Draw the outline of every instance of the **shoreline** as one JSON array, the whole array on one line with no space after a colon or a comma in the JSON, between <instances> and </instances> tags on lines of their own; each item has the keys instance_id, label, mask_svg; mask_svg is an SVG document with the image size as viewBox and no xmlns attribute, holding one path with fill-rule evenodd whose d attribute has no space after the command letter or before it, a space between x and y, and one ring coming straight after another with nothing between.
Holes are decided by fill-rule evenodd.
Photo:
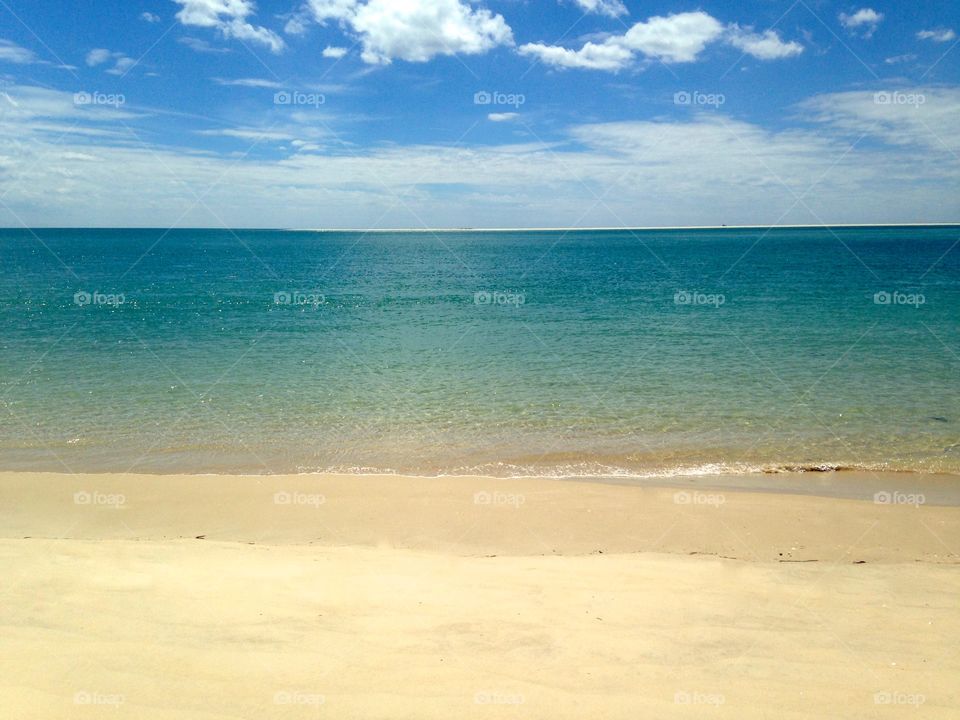
<instances>
[{"instance_id":1,"label":"shoreline","mask_svg":"<svg viewBox=\"0 0 960 720\"><path fill-rule=\"evenodd\" d=\"M17 476L107 478L149 478L246 479L267 480L279 478L293 478L300 480L348 479L404 482L485 481L500 483L552 482L644 488L655 490L692 488L696 489L871 501L876 493L885 491L923 493L927 504L941 506L960 506L960 474L914 470L872 470L842 467L828 470L811 469L677 474L593 474L573 475L555 474L490 475L481 473L452 473L420 474L401 472L362 472L318 471L257 473L253 472L212 472L80 471L71 473L52 470L0 470L0 488L5 478Z\"/></svg>"},{"instance_id":2,"label":"shoreline","mask_svg":"<svg viewBox=\"0 0 960 720\"><path fill-rule=\"evenodd\" d=\"M934 476L874 479L868 497L848 497L850 482L821 477L804 492L763 475L745 486L741 477L723 483L635 484L533 478L524 480L470 476L439 478L337 475L177 475L0 473L0 495L11 500L0 516L0 537L90 540L157 540L174 538L287 545L378 546L459 554L558 555L661 552L683 554L713 554L740 560L770 562L784 560L825 562L846 561L846 547L857 547L864 562L960 563L960 554L946 542L936 543L929 533L940 527L946 537L960 537L960 484ZM887 547L882 536L870 534L881 523L895 531L896 547ZM753 542L736 541L741 533L754 537Z\"/></svg>"}]
</instances>

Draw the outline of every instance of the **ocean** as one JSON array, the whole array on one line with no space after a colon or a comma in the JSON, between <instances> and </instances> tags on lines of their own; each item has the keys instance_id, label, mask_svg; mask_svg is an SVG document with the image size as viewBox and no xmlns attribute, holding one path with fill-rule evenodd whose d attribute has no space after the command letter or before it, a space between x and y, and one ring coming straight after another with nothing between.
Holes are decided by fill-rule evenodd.
<instances>
[{"instance_id":1,"label":"ocean","mask_svg":"<svg viewBox=\"0 0 960 720\"><path fill-rule=\"evenodd\" d=\"M871 227L683 230L362 232L73 229L0 229L0 469L72 472L215 473L319 472L647 477L804 469L850 468L960 473L960 227Z\"/></svg>"}]
</instances>

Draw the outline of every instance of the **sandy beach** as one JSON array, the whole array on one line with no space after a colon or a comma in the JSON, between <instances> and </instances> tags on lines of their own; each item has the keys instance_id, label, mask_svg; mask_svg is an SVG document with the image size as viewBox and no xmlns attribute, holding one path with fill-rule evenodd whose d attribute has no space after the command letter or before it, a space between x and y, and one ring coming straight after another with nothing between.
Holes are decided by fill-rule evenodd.
<instances>
[{"instance_id":1,"label":"sandy beach","mask_svg":"<svg viewBox=\"0 0 960 720\"><path fill-rule=\"evenodd\" d=\"M784 717L791 718L956 717L960 703L960 615L957 611L960 513L942 479L906 475L872 478L890 489L890 503L830 497L831 482L841 488L857 479L777 478L782 483L819 487L816 495L738 490L743 478L667 488L531 479L304 476L282 477L69 475L7 473L0 476L0 615L4 629L0 702L12 718L493 718Z\"/></svg>"}]
</instances>

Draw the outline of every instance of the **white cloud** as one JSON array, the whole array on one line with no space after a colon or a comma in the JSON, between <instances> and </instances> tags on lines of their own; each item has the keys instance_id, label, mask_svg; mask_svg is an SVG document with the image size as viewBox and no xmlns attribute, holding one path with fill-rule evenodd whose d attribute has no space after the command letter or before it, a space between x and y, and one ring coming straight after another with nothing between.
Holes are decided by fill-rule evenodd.
<instances>
[{"instance_id":1,"label":"white cloud","mask_svg":"<svg viewBox=\"0 0 960 720\"><path fill-rule=\"evenodd\" d=\"M140 14L140 19L146 22L151 23L157 23L161 21L161 19L158 15L148 12L144 12Z\"/></svg>"},{"instance_id":2,"label":"white cloud","mask_svg":"<svg viewBox=\"0 0 960 720\"><path fill-rule=\"evenodd\" d=\"M412 62L424 62L441 55L480 54L500 45L512 45L512 32L503 17L484 8L475 8L461 0L374 0L309 0L300 13L288 23L287 31L297 33L303 31L304 13L320 24L335 19L358 35L362 45L361 59L370 64L386 64L396 59Z\"/></svg>"},{"instance_id":3,"label":"white cloud","mask_svg":"<svg viewBox=\"0 0 960 720\"><path fill-rule=\"evenodd\" d=\"M137 61L131 58L121 55L117 60L114 67L106 71L108 74L117 75L124 75L137 64Z\"/></svg>"},{"instance_id":4,"label":"white cloud","mask_svg":"<svg viewBox=\"0 0 960 720\"><path fill-rule=\"evenodd\" d=\"M870 8L862 8L851 14L841 13L838 18L842 26L851 32L855 33L859 32L864 38L869 38L873 35L885 15Z\"/></svg>"},{"instance_id":5,"label":"white cloud","mask_svg":"<svg viewBox=\"0 0 960 720\"><path fill-rule=\"evenodd\" d=\"M910 62L917 59L917 54L905 54L903 55L895 56L886 58L885 61L886 64L897 64L906 62Z\"/></svg>"},{"instance_id":6,"label":"white cloud","mask_svg":"<svg viewBox=\"0 0 960 720\"><path fill-rule=\"evenodd\" d=\"M587 42L580 50L573 50L559 46L550 46L538 43L525 44L518 49L520 54L535 56L545 63L556 67L590 69L616 71L624 68L632 62L634 55L632 51L616 43L607 42L599 44Z\"/></svg>"},{"instance_id":7,"label":"white cloud","mask_svg":"<svg viewBox=\"0 0 960 720\"><path fill-rule=\"evenodd\" d=\"M183 7L175 16L183 25L218 29L226 38L255 42L268 47L271 52L278 53L285 47L283 40L274 32L263 27L250 24L247 20L255 11L255 4L250 0L173 0Z\"/></svg>"},{"instance_id":8,"label":"white cloud","mask_svg":"<svg viewBox=\"0 0 960 720\"><path fill-rule=\"evenodd\" d=\"M665 17L653 17L646 21L635 23L619 41L626 47L648 56L657 58L666 63L682 63L695 61L706 45L723 35L723 24L705 12L699 11L672 15Z\"/></svg>"},{"instance_id":9,"label":"white cloud","mask_svg":"<svg viewBox=\"0 0 960 720\"><path fill-rule=\"evenodd\" d=\"M575 0L576 4L587 13L594 13L608 16L609 17L617 17L628 14L628 11L621 0Z\"/></svg>"},{"instance_id":10,"label":"white cloud","mask_svg":"<svg viewBox=\"0 0 960 720\"><path fill-rule=\"evenodd\" d=\"M206 130L196 131L197 135L212 137L225 137L249 141L256 143L271 142L285 142L294 139L296 136L284 131L272 130L266 130L254 128L225 128L227 129Z\"/></svg>"},{"instance_id":11,"label":"white cloud","mask_svg":"<svg viewBox=\"0 0 960 720\"><path fill-rule=\"evenodd\" d=\"M95 48L88 52L85 60L87 65L91 67L94 67L106 62L112 58L113 54L110 50L102 48Z\"/></svg>"},{"instance_id":12,"label":"white cloud","mask_svg":"<svg viewBox=\"0 0 960 720\"><path fill-rule=\"evenodd\" d=\"M15 64L28 64L36 62L37 58L32 51L22 47L8 40L0 40L0 62L7 62Z\"/></svg>"},{"instance_id":13,"label":"white cloud","mask_svg":"<svg viewBox=\"0 0 960 720\"><path fill-rule=\"evenodd\" d=\"M178 38L178 42L192 49L197 52L207 54L226 54L232 52L229 48L215 47L206 41L201 39L188 36Z\"/></svg>"},{"instance_id":14,"label":"white cloud","mask_svg":"<svg viewBox=\"0 0 960 720\"><path fill-rule=\"evenodd\" d=\"M216 83L223 86L230 86L254 88L269 89L278 89L283 87L281 83L274 81L264 79L252 78L228 79L214 77L212 80Z\"/></svg>"},{"instance_id":15,"label":"white cloud","mask_svg":"<svg viewBox=\"0 0 960 720\"><path fill-rule=\"evenodd\" d=\"M878 92L853 91L821 95L804 102L800 107L816 121L837 130L853 134L865 134L882 140L892 146L926 147L930 152L955 162L960 150L960 125L955 121L960 112L960 89L920 87L882 90Z\"/></svg>"},{"instance_id":16,"label":"white cloud","mask_svg":"<svg viewBox=\"0 0 960 720\"><path fill-rule=\"evenodd\" d=\"M519 113L511 112L504 113L491 113L487 115L489 121L496 122L505 122L514 120L519 117Z\"/></svg>"},{"instance_id":17,"label":"white cloud","mask_svg":"<svg viewBox=\"0 0 960 720\"><path fill-rule=\"evenodd\" d=\"M363 39L363 59L369 63L388 63L394 58L415 62L426 61L437 55L480 54L499 45L512 44L512 33L502 16L493 14L487 9L474 9L459 0L414 0L400 4L394 0L371 0L359 8L352 21L353 26Z\"/></svg>"},{"instance_id":18,"label":"white cloud","mask_svg":"<svg viewBox=\"0 0 960 720\"><path fill-rule=\"evenodd\" d=\"M326 58L339 59L344 57L348 52L347 48L328 46L322 52L322 57Z\"/></svg>"},{"instance_id":19,"label":"white cloud","mask_svg":"<svg viewBox=\"0 0 960 720\"><path fill-rule=\"evenodd\" d=\"M105 71L109 74L116 75L124 75L137 64L137 61L120 52L114 52L104 48L95 48L88 52L85 59L87 66L92 67L96 67L109 62L113 61L113 67Z\"/></svg>"},{"instance_id":20,"label":"white cloud","mask_svg":"<svg viewBox=\"0 0 960 720\"><path fill-rule=\"evenodd\" d=\"M309 12L316 21L320 23L324 23L328 20L343 20L352 16L356 11L360 4L359 0L308 0L304 9Z\"/></svg>"},{"instance_id":21,"label":"white cloud","mask_svg":"<svg viewBox=\"0 0 960 720\"><path fill-rule=\"evenodd\" d=\"M795 56L803 53L803 46L795 41L785 42L773 30L768 30L761 34L742 29L734 23L729 30L728 42L748 54L760 60L771 60Z\"/></svg>"},{"instance_id":22,"label":"white cloud","mask_svg":"<svg viewBox=\"0 0 960 720\"><path fill-rule=\"evenodd\" d=\"M536 56L545 63L559 67L618 71L632 64L637 54L667 63L686 63L696 61L708 45L714 42L726 42L763 61L794 56L803 52L803 46L796 42L786 42L772 29L760 34L733 24L726 27L718 20L704 12L698 11L648 19L633 25L624 35L611 37L600 43L588 42L579 50L536 43L525 44L518 49L521 54Z\"/></svg>"},{"instance_id":23,"label":"white cloud","mask_svg":"<svg viewBox=\"0 0 960 720\"><path fill-rule=\"evenodd\" d=\"M928 30L924 30L917 33L917 38L923 40L931 40L934 42L941 43L948 42L955 39L957 36L953 29L945 28L937 28L939 29Z\"/></svg>"}]
</instances>

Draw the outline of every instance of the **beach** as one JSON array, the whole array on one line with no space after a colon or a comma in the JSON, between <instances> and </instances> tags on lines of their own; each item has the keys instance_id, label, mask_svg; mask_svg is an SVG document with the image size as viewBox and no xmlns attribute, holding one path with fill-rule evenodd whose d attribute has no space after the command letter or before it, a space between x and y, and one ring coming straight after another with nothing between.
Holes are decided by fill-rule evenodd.
<instances>
[{"instance_id":1,"label":"beach","mask_svg":"<svg viewBox=\"0 0 960 720\"><path fill-rule=\"evenodd\" d=\"M5 630L0 703L15 718L488 718L786 717L790 718L957 717L960 511L950 479L914 474L811 473L750 478L686 479L671 487L539 479L319 475L227 476L2 473L0 477L0 613ZM869 499L843 497L848 487L871 486Z\"/></svg>"}]
</instances>

